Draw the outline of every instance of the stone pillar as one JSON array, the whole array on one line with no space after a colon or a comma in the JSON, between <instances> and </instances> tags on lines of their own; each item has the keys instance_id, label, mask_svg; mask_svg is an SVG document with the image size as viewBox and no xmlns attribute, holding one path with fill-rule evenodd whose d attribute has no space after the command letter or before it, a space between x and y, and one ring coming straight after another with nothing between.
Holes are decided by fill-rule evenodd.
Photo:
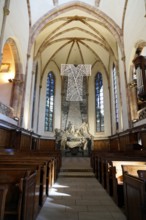
<instances>
[{"instance_id":1,"label":"stone pillar","mask_svg":"<svg viewBox=\"0 0 146 220\"><path fill-rule=\"evenodd\" d=\"M11 105L14 110L14 116L19 118L20 120L21 114L21 108L23 95L24 81L24 75L20 73L16 73L15 76L15 78L13 80L13 87L12 92Z\"/></svg>"},{"instance_id":2,"label":"stone pillar","mask_svg":"<svg viewBox=\"0 0 146 220\"><path fill-rule=\"evenodd\" d=\"M38 134L39 128L39 121L40 107L40 99L41 95L42 85L40 84L39 88L39 92L38 103L38 107L37 120L37 126L36 131Z\"/></svg>"},{"instance_id":3,"label":"stone pillar","mask_svg":"<svg viewBox=\"0 0 146 220\"><path fill-rule=\"evenodd\" d=\"M129 90L128 86L129 87L127 80L126 69L126 67L125 56L122 57L122 58L124 70L124 78L125 82L126 94L127 107L128 117L128 124L130 129L131 127L132 124L131 123L131 116L130 105Z\"/></svg>"}]
</instances>

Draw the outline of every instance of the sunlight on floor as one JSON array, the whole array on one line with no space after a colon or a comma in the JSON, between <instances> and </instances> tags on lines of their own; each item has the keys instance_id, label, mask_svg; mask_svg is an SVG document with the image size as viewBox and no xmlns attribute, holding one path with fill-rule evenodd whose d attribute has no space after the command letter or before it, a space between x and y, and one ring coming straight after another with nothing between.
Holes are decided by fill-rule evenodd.
<instances>
[{"instance_id":1,"label":"sunlight on floor","mask_svg":"<svg viewBox=\"0 0 146 220\"><path fill-rule=\"evenodd\" d=\"M69 188L69 186L59 185L61 184L56 183L52 185L54 186L52 187L57 188Z\"/></svg>"},{"instance_id":2,"label":"sunlight on floor","mask_svg":"<svg viewBox=\"0 0 146 220\"><path fill-rule=\"evenodd\" d=\"M62 193L58 192L58 189L69 188L69 186L59 185L61 184L55 183L49 191L49 195L52 196L69 196L67 197L71 196L71 195L64 193Z\"/></svg>"}]
</instances>

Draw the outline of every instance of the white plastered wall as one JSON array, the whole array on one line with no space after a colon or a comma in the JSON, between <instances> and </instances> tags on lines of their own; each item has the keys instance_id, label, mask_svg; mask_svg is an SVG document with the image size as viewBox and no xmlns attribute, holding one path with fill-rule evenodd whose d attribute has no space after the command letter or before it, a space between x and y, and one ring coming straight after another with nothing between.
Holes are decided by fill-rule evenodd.
<instances>
[{"instance_id":1,"label":"white plastered wall","mask_svg":"<svg viewBox=\"0 0 146 220\"><path fill-rule=\"evenodd\" d=\"M11 38L14 39L15 42L17 46L19 53L20 59L22 63L23 69L25 70L27 58L27 52L29 36L29 22L28 17L27 6L26 1L14 0L16 1L11 0L13 1L10 1L10 12L8 16L7 17L5 29L5 31L3 43L5 43L7 39ZM16 7L17 5L17 9L16 11Z\"/></svg>"}]
</instances>

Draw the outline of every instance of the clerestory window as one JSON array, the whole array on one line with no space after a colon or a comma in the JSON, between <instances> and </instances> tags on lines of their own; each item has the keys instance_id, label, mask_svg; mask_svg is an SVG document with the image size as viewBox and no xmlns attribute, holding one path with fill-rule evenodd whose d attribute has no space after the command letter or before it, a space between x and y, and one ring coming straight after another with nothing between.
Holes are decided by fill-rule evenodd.
<instances>
[{"instance_id":1,"label":"clerestory window","mask_svg":"<svg viewBox=\"0 0 146 220\"><path fill-rule=\"evenodd\" d=\"M115 114L116 128L117 131L119 127L119 113L118 104L118 100L117 85L117 77L115 65L113 63L113 86L114 100Z\"/></svg>"}]
</instances>

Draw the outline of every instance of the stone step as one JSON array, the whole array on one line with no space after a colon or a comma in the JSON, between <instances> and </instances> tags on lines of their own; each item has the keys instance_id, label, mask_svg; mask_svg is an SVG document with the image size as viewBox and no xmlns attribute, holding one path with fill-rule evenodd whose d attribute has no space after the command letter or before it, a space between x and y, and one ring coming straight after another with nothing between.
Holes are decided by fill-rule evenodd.
<instances>
[{"instance_id":1,"label":"stone step","mask_svg":"<svg viewBox=\"0 0 146 220\"><path fill-rule=\"evenodd\" d=\"M91 168L82 168L84 169L80 168L62 168L61 167L60 172L93 172L93 169Z\"/></svg>"},{"instance_id":2,"label":"stone step","mask_svg":"<svg viewBox=\"0 0 146 220\"><path fill-rule=\"evenodd\" d=\"M90 172L60 172L58 176L61 177L94 177L95 179L95 177L94 173Z\"/></svg>"},{"instance_id":3,"label":"stone step","mask_svg":"<svg viewBox=\"0 0 146 220\"><path fill-rule=\"evenodd\" d=\"M61 168L59 175L59 177L95 177L94 173L93 172L92 168L84 168L86 169L78 168Z\"/></svg>"}]
</instances>

